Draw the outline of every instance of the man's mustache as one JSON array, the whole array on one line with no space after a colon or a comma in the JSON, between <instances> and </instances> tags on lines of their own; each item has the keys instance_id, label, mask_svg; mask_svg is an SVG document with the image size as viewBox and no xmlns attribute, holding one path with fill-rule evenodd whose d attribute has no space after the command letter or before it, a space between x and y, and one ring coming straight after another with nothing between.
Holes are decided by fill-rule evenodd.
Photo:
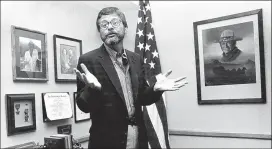
<instances>
[{"instance_id":1,"label":"man's mustache","mask_svg":"<svg viewBox=\"0 0 272 149\"><path fill-rule=\"evenodd\" d=\"M115 32L111 32L107 34L106 35L106 36L113 35L113 34L116 35L118 34Z\"/></svg>"}]
</instances>

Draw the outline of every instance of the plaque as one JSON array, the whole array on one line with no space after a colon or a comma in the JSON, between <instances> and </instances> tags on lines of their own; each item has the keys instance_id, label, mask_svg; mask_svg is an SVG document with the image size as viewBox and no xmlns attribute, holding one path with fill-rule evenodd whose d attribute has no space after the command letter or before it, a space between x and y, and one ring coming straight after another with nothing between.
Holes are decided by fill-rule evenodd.
<instances>
[{"instance_id":1,"label":"plaque","mask_svg":"<svg viewBox=\"0 0 272 149\"><path fill-rule=\"evenodd\" d=\"M69 93L65 92L61 93L44 93L42 94L43 100L42 98L43 108L43 118L44 122L48 121L52 121L64 119L72 118L73 114L72 113L72 109L71 102L70 98Z\"/></svg>"}]
</instances>

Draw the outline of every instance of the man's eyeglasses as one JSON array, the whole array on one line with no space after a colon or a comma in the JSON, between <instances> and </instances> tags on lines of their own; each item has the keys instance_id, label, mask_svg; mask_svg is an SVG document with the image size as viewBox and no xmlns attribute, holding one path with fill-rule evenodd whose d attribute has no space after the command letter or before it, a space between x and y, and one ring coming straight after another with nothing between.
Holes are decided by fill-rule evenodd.
<instances>
[{"instance_id":1,"label":"man's eyeglasses","mask_svg":"<svg viewBox=\"0 0 272 149\"><path fill-rule=\"evenodd\" d=\"M117 27L121 24L121 20L116 18L114 19L113 19L109 22L105 20L104 20L99 24L101 29L105 29L103 30L108 29L109 24L110 22L113 27Z\"/></svg>"}]
</instances>

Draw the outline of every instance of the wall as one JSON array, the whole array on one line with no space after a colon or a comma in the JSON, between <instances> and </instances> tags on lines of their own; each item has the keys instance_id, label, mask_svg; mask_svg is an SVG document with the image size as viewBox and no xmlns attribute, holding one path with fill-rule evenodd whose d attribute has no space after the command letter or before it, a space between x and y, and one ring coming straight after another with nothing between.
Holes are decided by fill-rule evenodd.
<instances>
[{"instance_id":1,"label":"wall","mask_svg":"<svg viewBox=\"0 0 272 149\"><path fill-rule=\"evenodd\" d=\"M114 3L96 2L48 2L44 1L38 2L18 2L5 1L1 3L1 69L2 67L1 76L1 148L33 141L38 142L42 144L45 136L49 136L57 133L57 126L65 124L72 124L72 133L76 139L77 138L88 135L88 131L92 121L81 122L76 124L75 125L74 118L53 122L44 123L42 119L42 112L41 93L48 92L70 92L71 101L73 101L73 92L76 91L76 87L75 83L55 83L54 70L53 35L56 34L82 40L83 54L100 46L102 42L97 31L95 23L98 12L102 7L113 4ZM45 83L14 83L12 78L11 37L11 25L22 27L47 33L48 66L49 81ZM36 119L36 131L28 133L20 134L11 136L7 136L6 125L6 115L5 102L6 104L5 94L11 94L13 93L35 93ZM125 47L131 50L134 46L134 42L136 26L137 6L129 2L118 2L114 4L120 7L126 14L129 25L129 33L127 36ZM87 147L87 143L83 143L83 147Z\"/></svg>"},{"instance_id":2,"label":"wall","mask_svg":"<svg viewBox=\"0 0 272 149\"><path fill-rule=\"evenodd\" d=\"M189 83L187 86L175 92L166 92L169 129L171 130L209 132L240 133L255 134L264 134L271 135L271 1L261 2L233 2L235 1L221 2L217 1L209 2L169 1L171 2L159 1L151 1L151 6L153 21L159 53L161 59L162 69L163 73L172 68L173 72L170 77L186 76ZM195 58L194 38L193 29L193 22L214 18L237 13L258 9L263 8L264 52L265 50L265 56L267 104L214 105L197 105L197 86L196 81ZM173 148L178 147L192 148L203 147L211 148L234 147L271 147L271 139L266 141L260 140L240 139L191 137L189 136L177 136L171 135L170 139Z\"/></svg>"}]
</instances>

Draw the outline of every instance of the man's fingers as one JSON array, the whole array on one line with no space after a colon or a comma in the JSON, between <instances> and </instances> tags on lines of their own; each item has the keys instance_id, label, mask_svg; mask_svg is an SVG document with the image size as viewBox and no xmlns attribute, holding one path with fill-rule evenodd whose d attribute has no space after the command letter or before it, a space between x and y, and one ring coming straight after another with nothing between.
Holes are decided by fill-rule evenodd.
<instances>
[{"instance_id":1,"label":"man's fingers","mask_svg":"<svg viewBox=\"0 0 272 149\"><path fill-rule=\"evenodd\" d=\"M184 77L180 77L174 80L174 82L178 82L185 79L186 77L185 75Z\"/></svg>"},{"instance_id":2,"label":"man's fingers","mask_svg":"<svg viewBox=\"0 0 272 149\"><path fill-rule=\"evenodd\" d=\"M164 76L167 77L172 73L172 70L167 70L169 71L165 73Z\"/></svg>"},{"instance_id":3,"label":"man's fingers","mask_svg":"<svg viewBox=\"0 0 272 149\"><path fill-rule=\"evenodd\" d=\"M87 85L88 83L88 82L85 74L83 72L82 76L83 80Z\"/></svg>"},{"instance_id":4,"label":"man's fingers","mask_svg":"<svg viewBox=\"0 0 272 149\"><path fill-rule=\"evenodd\" d=\"M84 82L92 88L94 88L94 83L91 82L87 80L87 78L85 74L83 73L82 75Z\"/></svg>"},{"instance_id":5,"label":"man's fingers","mask_svg":"<svg viewBox=\"0 0 272 149\"><path fill-rule=\"evenodd\" d=\"M180 88L184 86L185 86L185 84L181 84L175 87Z\"/></svg>"},{"instance_id":6,"label":"man's fingers","mask_svg":"<svg viewBox=\"0 0 272 149\"><path fill-rule=\"evenodd\" d=\"M74 70L78 78L82 81L84 81L83 78L83 77L80 71L78 71L75 67Z\"/></svg>"},{"instance_id":7,"label":"man's fingers","mask_svg":"<svg viewBox=\"0 0 272 149\"><path fill-rule=\"evenodd\" d=\"M180 88L172 88L170 89L166 90L168 91L175 91L179 89Z\"/></svg>"},{"instance_id":8,"label":"man's fingers","mask_svg":"<svg viewBox=\"0 0 272 149\"><path fill-rule=\"evenodd\" d=\"M178 83L173 86L179 88L184 86L187 84L188 84L188 82L181 82L183 83Z\"/></svg>"},{"instance_id":9,"label":"man's fingers","mask_svg":"<svg viewBox=\"0 0 272 149\"><path fill-rule=\"evenodd\" d=\"M80 65L85 74L89 73L89 71L85 65L86 64L81 63Z\"/></svg>"}]
</instances>

